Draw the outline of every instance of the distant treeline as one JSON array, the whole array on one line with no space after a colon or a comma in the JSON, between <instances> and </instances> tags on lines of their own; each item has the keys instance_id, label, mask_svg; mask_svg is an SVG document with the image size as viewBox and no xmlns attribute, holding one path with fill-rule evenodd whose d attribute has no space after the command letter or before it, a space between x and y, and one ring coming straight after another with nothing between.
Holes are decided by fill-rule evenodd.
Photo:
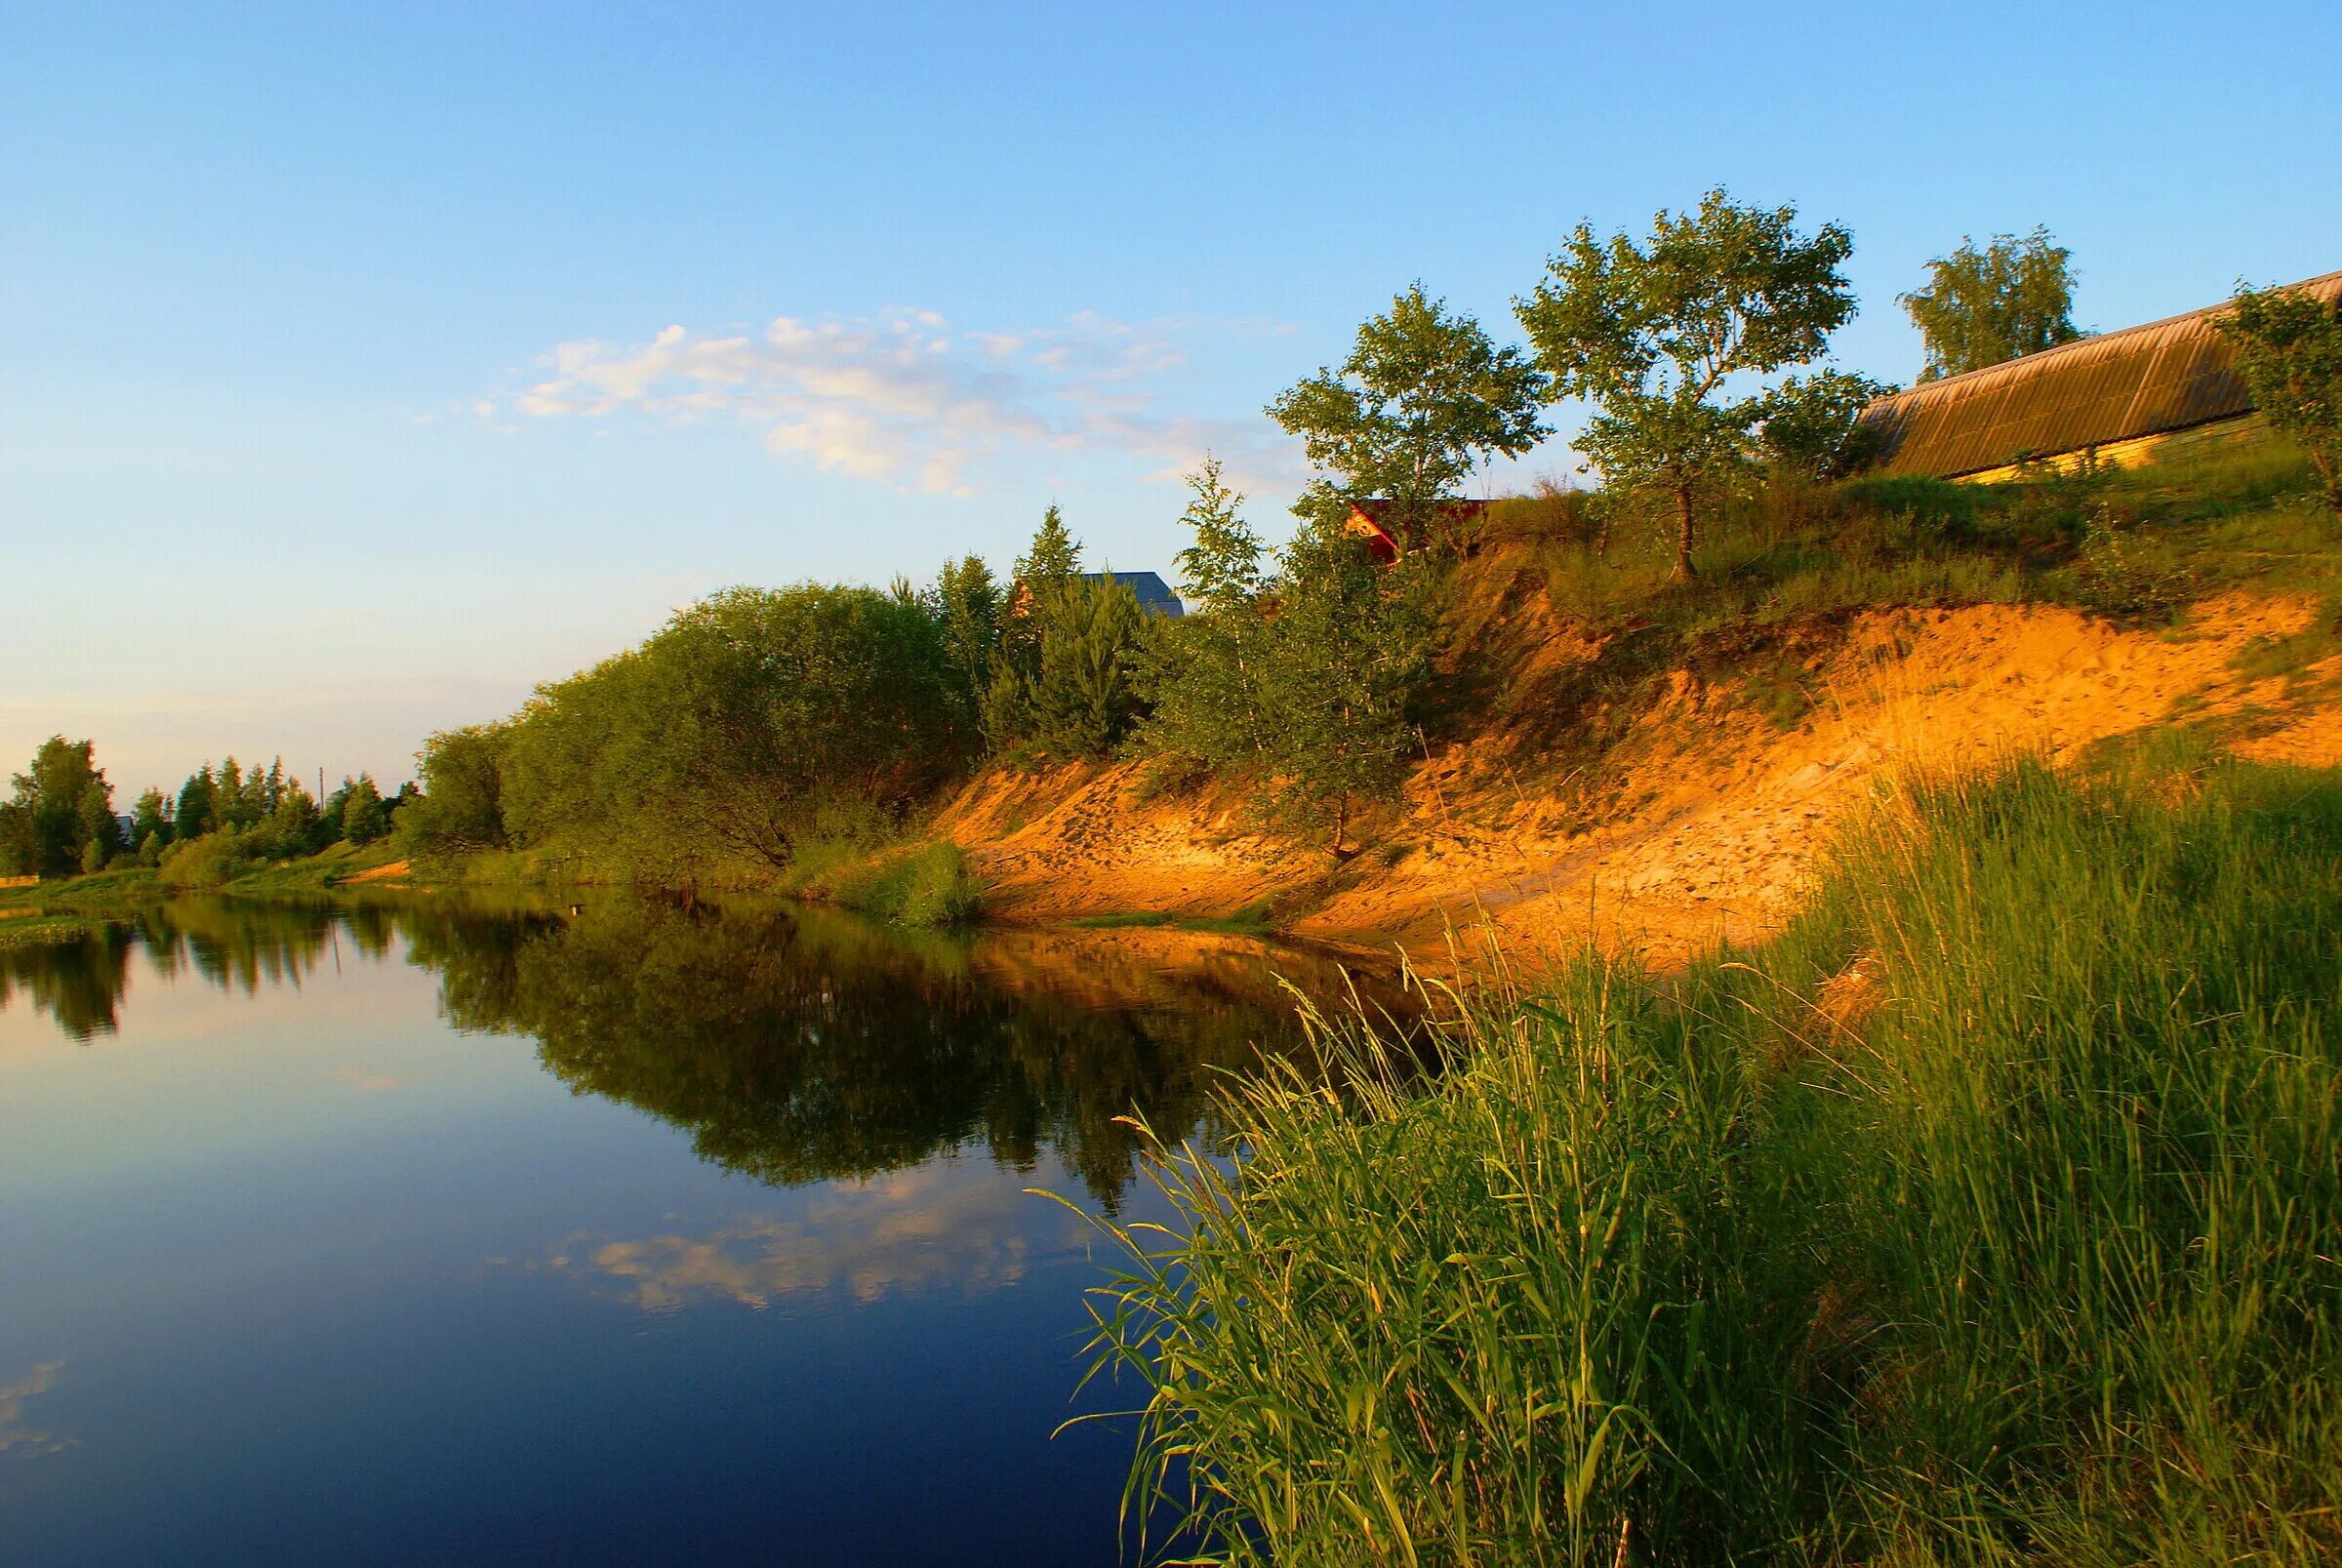
<instances>
[{"instance_id":1,"label":"distant treeline","mask_svg":"<svg viewBox=\"0 0 2342 1568\"><path fill-rule=\"evenodd\" d=\"M41 744L25 773L14 775L11 798L0 806L0 875L93 873L128 864L160 868L182 885L213 885L255 864L314 854L336 843L371 844L387 836L399 810L415 797L412 784L386 799L368 774L345 780L321 803L285 771L281 758L248 771L231 755L216 766L208 761L188 777L176 796L151 786L139 796L126 825L115 810L113 786L97 763L94 743L56 736Z\"/></svg>"}]
</instances>

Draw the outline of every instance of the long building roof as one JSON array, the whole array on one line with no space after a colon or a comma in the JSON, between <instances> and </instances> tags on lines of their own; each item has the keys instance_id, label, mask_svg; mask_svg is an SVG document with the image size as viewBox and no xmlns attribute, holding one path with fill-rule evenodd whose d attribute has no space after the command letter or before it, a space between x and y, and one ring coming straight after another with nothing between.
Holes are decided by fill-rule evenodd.
<instances>
[{"instance_id":1,"label":"long building roof","mask_svg":"<svg viewBox=\"0 0 2342 1568\"><path fill-rule=\"evenodd\" d=\"M1952 477L2000 467L2022 459L2054 456L2249 414L2250 398L2230 366L2230 350L2211 323L2229 306L2225 303L2086 339L1992 367L1927 382L1877 401L1863 417L1883 429L1883 449L1874 472ZM2292 285L2331 302L2342 299L2342 270Z\"/></svg>"}]
</instances>

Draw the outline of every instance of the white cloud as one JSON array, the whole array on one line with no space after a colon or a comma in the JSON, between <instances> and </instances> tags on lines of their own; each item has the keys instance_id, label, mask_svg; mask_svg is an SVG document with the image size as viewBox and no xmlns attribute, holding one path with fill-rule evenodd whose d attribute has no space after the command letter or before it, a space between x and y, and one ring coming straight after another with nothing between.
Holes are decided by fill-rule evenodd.
<instances>
[{"instance_id":1,"label":"white cloud","mask_svg":"<svg viewBox=\"0 0 2342 1568\"><path fill-rule=\"evenodd\" d=\"M820 468L910 491L963 494L1013 475L1047 455L1103 454L1143 463L1148 478L1175 475L1212 449L1235 470L1270 486L1289 482L1298 468L1294 452L1263 417L1212 419L1163 411L1168 382L1190 362L1184 340L1212 325L1189 323L1140 328L1083 311L1055 327L1006 332L959 331L932 310L893 310L868 319L813 321L783 315L754 335L699 333L671 324L634 345L586 339L558 344L543 361L549 374L509 399L509 408L534 419L644 417L679 422L729 416L760 430L768 451ZM493 420L505 405L485 400L474 411Z\"/></svg>"}]
</instances>

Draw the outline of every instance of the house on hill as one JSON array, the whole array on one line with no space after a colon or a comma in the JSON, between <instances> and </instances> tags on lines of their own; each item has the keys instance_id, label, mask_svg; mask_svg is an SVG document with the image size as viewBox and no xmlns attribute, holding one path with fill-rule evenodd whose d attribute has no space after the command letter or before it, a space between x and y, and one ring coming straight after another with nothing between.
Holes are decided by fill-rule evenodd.
<instances>
[{"instance_id":1,"label":"house on hill","mask_svg":"<svg viewBox=\"0 0 2342 1568\"><path fill-rule=\"evenodd\" d=\"M1345 534L1360 540L1378 564L1391 565L1406 552L1405 543L1397 537L1398 526L1394 513L1394 503L1388 500L1367 500L1353 503L1344 524ZM1454 538L1469 539L1491 503L1485 500L1458 500L1438 502L1434 512L1439 529Z\"/></svg>"},{"instance_id":2,"label":"house on hill","mask_svg":"<svg viewBox=\"0 0 2342 1568\"><path fill-rule=\"evenodd\" d=\"M2027 462L2071 465L2086 460L2127 465L2193 445L2250 435L2262 427L2213 321L2229 307L2225 302L2174 317L2089 338L1988 368L1924 383L1876 401L1861 418L1881 433L1881 452L1871 472L1991 482L2015 476ZM2292 285L2330 303L2342 298L2342 271Z\"/></svg>"}]
</instances>

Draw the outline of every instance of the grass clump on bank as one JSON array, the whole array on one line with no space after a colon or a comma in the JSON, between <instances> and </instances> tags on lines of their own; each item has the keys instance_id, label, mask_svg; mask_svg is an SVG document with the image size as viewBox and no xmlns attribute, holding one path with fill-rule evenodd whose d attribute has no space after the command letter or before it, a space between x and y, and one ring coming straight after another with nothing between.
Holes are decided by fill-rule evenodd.
<instances>
[{"instance_id":1,"label":"grass clump on bank","mask_svg":"<svg viewBox=\"0 0 2342 1568\"><path fill-rule=\"evenodd\" d=\"M1151 1389L1133 1486L1163 1495L1211 1561L1486 1563L2311 1563L2342 1554L2342 774L2222 764L2156 774L2137 759L2081 782L2028 764L1992 780L1918 788L1850 839L1808 913L1768 947L1666 980L1594 960L1534 993L1490 986L1456 998L1447 1075L1412 1086L1351 1038L1351 1070L1331 1089L1293 1074L1232 1092L1234 1171L1194 1149L1165 1158L1156 1174L1192 1232L1121 1231L1133 1262L1100 1307L1102 1357L1137 1369Z\"/></svg>"},{"instance_id":2,"label":"grass clump on bank","mask_svg":"<svg viewBox=\"0 0 2342 1568\"><path fill-rule=\"evenodd\" d=\"M898 925L934 928L967 925L982 917L983 890L957 845L941 840L863 862L840 873L827 888L829 901L873 918Z\"/></svg>"}]
</instances>

